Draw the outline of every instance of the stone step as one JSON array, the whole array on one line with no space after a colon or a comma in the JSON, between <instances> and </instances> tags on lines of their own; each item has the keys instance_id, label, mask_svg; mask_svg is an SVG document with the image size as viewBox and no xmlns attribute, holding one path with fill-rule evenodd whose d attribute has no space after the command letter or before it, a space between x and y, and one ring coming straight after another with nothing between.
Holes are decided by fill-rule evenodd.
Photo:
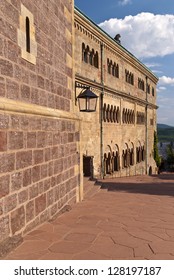
<instances>
[{"instance_id":1,"label":"stone step","mask_svg":"<svg viewBox=\"0 0 174 280\"><path fill-rule=\"evenodd\" d=\"M91 197L96 193L99 191L101 186L96 184L98 183L94 180L90 180L89 178L84 177L84 199L87 199Z\"/></svg>"}]
</instances>

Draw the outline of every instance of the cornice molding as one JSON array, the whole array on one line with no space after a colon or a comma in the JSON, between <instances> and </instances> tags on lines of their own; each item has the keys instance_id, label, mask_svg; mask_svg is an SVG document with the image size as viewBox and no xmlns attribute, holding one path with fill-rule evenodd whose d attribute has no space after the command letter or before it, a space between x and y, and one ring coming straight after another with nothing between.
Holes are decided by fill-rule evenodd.
<instances>
[{"instance_id":1,"label":"cornice molding","mask_svg":"<svg viewBox=\"0 0 174 280\"><path fill-rule=\"evenodd\" d=\"M113 54L114 52L116 56L120 56L122 58L127 62L134 68L138 69L142 74L148 76L148 78L152 80L155 84L158 82L158 78L140 61L132 54L121 45L119 44L98 26L92 21L89 18L82 14L76 8L74 11L74 21L75 25L78 24L83 28L86 28L87 34L89 36L94 36L96 42L98 43L102 43L104 47L104 48L108 48Z\"/></svg>"},{"instance_id":2,"label":"cornice molding","mask_svg":"<svg viewBox=\"0 0 174 280\"><path fill-rule=\"evenodd\" d=\"M23 103L25 102L13 100L5 98L0 98L0 111L10 112L14 113L23 114L36 115L44 117L54 117L60 119L75 120L79 120L80 122L80 118L76 115L73 113L59 110L45 107L33 104Z\"/></svg>"},{"instance_id":3,"label":"cornice molding","mask_svg":"<svg viewBox=\"0 0 174 280\"><path fill-rule=\"evenodd\" d=\"M78 83L81 83L89 86L97 90L104 91L104 94L109 94L113 97L111 98L119 97L120 99L124 99L132 103L133 102L139 104L143 106L148 106L148 108L159 109L157 108L159 107L154 104L133 96L131 95L126 94L126 93L121 91L115 90L114 89L96 82L89 79L76 74L75 78Z\"/></svg>"}]
</instances>

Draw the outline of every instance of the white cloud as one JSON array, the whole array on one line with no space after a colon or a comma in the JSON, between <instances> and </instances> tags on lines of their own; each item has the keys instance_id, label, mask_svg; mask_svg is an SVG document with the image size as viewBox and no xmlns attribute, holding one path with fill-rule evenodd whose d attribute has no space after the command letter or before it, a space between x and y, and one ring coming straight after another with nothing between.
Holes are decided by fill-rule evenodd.
<instances>
[{"instance_id":1,"label":"white cloud","mask_svg":"<svg viewBox=\"0 0 174 280\"><path fill-rule=\"evenodd\" d=\"M163 86L159 87L159 90L166 90L166 87L161 87Z\"/></svg>"},{"instance_id":2,"label":"white cloud","mask_svg":"<svg viewBox=\"0 0 174 280\"><path fill-rule=\"evenodd\" d=\"M150 70L154 73L159 74L163 73L163 71L152 69Z\"/></svg>"},{"instance_id":3,"label":"white cloud","mask_svg":"<svg viewBox=\"0 0 174 280\"><path fill-rule=\"evenodd\" d=\"M160 86L157 88L157 92L165 91L166 89L166 87L162 86Z\"/></svg>"},{"instance_id":4,"label":"white cloud","mask_svg":"<svg viewBox=\"0 0 174 280\"><path fill-rule=\"evenodd\" d=\"M162 74L163 72L163 71L152 68L155 67L159 67L162 65L160 63L152 62L143 62L147 67L151 69L152 72L158 74Z\"/></svg>"},{"instance_id":5,"label":"white cloud","mask_svg":"<svg viewBox=\"0 0 174 280\"><path fill-rule=\"evenodd\" d=\"M145 62L143 63L149 68L154 67L158 67L162 65L159 63L157 63L153 62L155 63L151 62L153 63Z\"/></svg>"},{"instance_id":6,"label":"white cloud","mask_svg":"<svg viewBox=\"0 0 174 280\"><path fill-rule=\"evenodd\" d=\"M124 6L128 4L131 4L131 0L121 0L117 3L119 3L119 5Z\"/></svg>"},{"instance_id":7,"label":"white cloud","mask_svg":"<svg viewBox=\"0 0 174 280\"><path fill-rule=\"evenodd\" d=\"M156 15L149 13L143 12L132 17L131 15L127 16L123 19L112 18L101 23L98 25L114 38L118 32L121 36L121 41L122 45L139 58L144 58L160 56L162 57L166 55L174 53L174 15Z\"/></svg>"},{"instance_id":8,"label":"white cloud","mask_svg":"<svg viewBox=\"0 0 174 280\"><path fill-rule=\"evenodd\" d=\"M163 76L159 78L159 85L174 85L174 78L169 77L165 76Z\"/></svg>"}]
</instances>

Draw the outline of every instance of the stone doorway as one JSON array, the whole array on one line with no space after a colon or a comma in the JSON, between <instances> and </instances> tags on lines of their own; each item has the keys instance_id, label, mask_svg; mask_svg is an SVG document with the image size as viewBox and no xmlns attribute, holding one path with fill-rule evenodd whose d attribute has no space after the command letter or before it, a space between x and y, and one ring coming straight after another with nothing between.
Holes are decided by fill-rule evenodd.
<instances>
[{"instance_id":1,"label":"stone doorway","mask_svg":"<svg viewBox=\"0 0 174 280\"><path fill-rule=\"evenodd\" d=\"M91 156L83 156L83 173L85 177L90 177L91 180L94 176L93 167L93 157Z\"/></svg>"}]
</instances>

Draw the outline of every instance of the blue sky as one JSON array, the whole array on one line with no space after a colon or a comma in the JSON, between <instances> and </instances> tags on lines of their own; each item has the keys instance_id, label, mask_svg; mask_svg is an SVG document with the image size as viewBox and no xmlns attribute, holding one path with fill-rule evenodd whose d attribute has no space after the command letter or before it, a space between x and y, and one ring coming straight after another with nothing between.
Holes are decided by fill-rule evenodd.
<instances>
[{"instance_id":1,"label":"blue sky","mask_svg":"<svg viewBox=\"0 0 174 280\"><path fill-rule=\"evenodd\" d=\"M158 117L157 122L174 126L174 0L87 0L75 0L75 5L104 30L113 37L118 33L121 34L121 44L132 53L141 61L152 70L159 79L157 90L157 104L160 108L156 111Z\"/></svg>"}]
</instances>

